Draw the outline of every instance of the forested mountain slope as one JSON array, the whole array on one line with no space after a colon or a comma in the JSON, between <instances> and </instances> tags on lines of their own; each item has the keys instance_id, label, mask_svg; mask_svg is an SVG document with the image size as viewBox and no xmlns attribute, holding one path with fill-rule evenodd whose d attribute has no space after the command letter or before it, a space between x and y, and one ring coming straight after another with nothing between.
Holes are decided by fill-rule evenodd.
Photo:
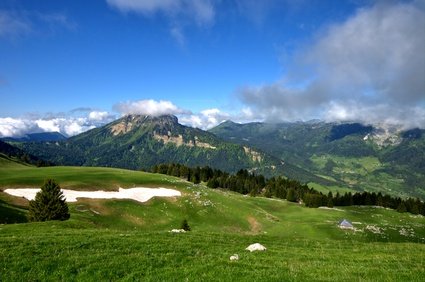
<instances>
[{"instance_id":1,"label":"forested mountain slope","mask_svg":"<svg viewBox=\"0 0 425 282\"><path fill-rule=\"evenodd\" d=\"M94 129L60 142L28 143L19 144L23 150L59 165L99 166L135 169L150 169L154 164L175 162L192 166L207 165L225 170L230 172L234 172L242 168L253 169L259 169L273 166L276 169L280 169L281 163L278 158L274 158L258 150L224 141L211 133L179 124L177 118L169 115L157 117L134 115L128 115L102 127Z\"/></svg>"},{"instance_id":2,"label":"forested mountain slope","mask_svg":"<svg viewBox=\"0 0 425 282\"><path fill-rule=\"evenodd\" d=\"M339 186L355 190L382 191L393 195L425 197L425 139L424 130L416 129L405 131L398 131L390 129L381 129L354 123L341 124L318 122L305 122L275 124L259 123L238 124L231 121L227 121L209 131L224 139L247 146L251 146L292 163L319 176L325 177Z\"/></svg>"}]
</instances>

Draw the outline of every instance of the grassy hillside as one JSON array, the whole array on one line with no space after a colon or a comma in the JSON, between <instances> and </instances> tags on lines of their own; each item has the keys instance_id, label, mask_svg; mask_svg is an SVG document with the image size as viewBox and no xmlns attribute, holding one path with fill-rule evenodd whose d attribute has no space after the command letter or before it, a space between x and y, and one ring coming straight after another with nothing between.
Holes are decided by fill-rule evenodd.
<instances>
[{"instance_id":1,"label":"grassy hillside","mask_svg":"<svg viewBox=\"0 0 425 282\"><path fill-rule=\"evenodd\" d=\"M154 187L159 186L177 189L182 192L182 197L172 198L155 198L145 204L129 200L104 200L82 199L75 203L70 203L71 220L63 222L31 223L0 225L0 281L33 280L159 280L237 280L241 281L266 280L270 281L343 280L395 280L418 281L425 275L424 264L425 254L425 217L397 213L391 210L369 207L350 207L339 209L309 209L298 204L280 200L245 196L225 191L209 189L202 185L194 185L180 179L154 174L116 169L98 168L60 167L39 168L3 163L0 167L0 188L40 186L44 178L54 177L62 187L111 190L119 187L145 186ZM24 215L26 201L0 192L0 200ZM167 231L179 227L184 218L188 219L192 231L184 234L172 234ZM258 242L269 248L263 253L250 253L244 250L249 244ZM337 224L343 218L352 221L357 231L338 229ZM229 256L238 253L241 260L230 263Z\"/></svg>"}]
</instances>

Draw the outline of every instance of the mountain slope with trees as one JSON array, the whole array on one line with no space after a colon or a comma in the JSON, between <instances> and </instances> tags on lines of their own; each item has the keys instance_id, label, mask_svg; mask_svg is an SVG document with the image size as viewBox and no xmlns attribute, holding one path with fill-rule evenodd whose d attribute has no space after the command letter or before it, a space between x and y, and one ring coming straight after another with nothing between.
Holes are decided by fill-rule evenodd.
<instances>
[{"instance_id":1,"label":"mountain slope with trees","mask_svg":"<svg viewBox=\"0 0 425 282\"><path fill-rule=\"evenodd\" d=\"M337 124L313 121L309 122L283 123L278 124L258 123L239 124L227 121L209 131L224 139L246 146L252 146L272 155L283 159L318 176L325 177L336 186L344 187L356 191L379 191L398 196L411 196L425 198L425 145L424 130L417 129L399 132L381 129L356 123Z\"/></svg>"},{"instance_id":2,"label":"mountain slope with trees","mask_svg":"<svg viewBox=\"0 0 425 282\"><path fill-rule=\"evenodd\" d=\"M35 133L27 134L23 136L19 137L7 137L1 138L2 141L13 142L49 142L62 141L67 139L65 136L58 132L43 132L39 133Z\"/></svg>"},{"instance_id":3,"label":"mountain slope with trees","mask_svg":"<svg viewBox=\"0 0 425 282\"><path fill-rule=\"evenodd\" d=\"M206 165L232 172L242 169L257 169L262 172L267 168L273 167L276 171L282 172L282 166L280 160L258 150L254 150L249 147L223 141L211 133L179 124L177 118L169 115L157 117L134 115L128 115L102 127L94 129L60 142L33 142L16 144L25 151L41 158L49 160L59 165L97 166L147 170L157 164L168 162L180 163L191 166Z\"/></svg>"}]
</instances>

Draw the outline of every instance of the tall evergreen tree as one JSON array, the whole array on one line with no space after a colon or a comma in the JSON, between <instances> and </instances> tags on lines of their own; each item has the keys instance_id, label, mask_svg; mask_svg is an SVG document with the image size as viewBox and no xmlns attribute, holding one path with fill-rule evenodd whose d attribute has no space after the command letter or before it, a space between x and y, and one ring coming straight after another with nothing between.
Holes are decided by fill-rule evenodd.
<instances>
[{"instance_id":1,"label":"tall evergreen tree","mask_svg":"<svg viewBox=\"0 0 425 282\"><path fill-rule=\"evenodd\" d=\"M62 192L59 185L52 179L47 179L41 188L41 191L36 194L35 200L30 201L29 206L29 210L28 219L31 221L37 221L60 220L67 220L70 216L69 211Z\"/></svg>"},{"instance_id":2,"label":"tall evergreen tree","mask_svg":"<svg viewBox=\"0 0 425 282\"><path fill-rule=\"evenodd\" d=\"M297 200L295 193L295 190L292 188L288 190L286 198L287 200L292 202L296 202Z\"/></svg>"},{"instance_id":3,"label":"tall evergreen tree","mask_svg":"<svg viewBox=\"0 0 425 282\"><path fill-rule=\"evenodd\" d=\"M187 219L184 219L181 225L181 229L185 230L186 231L191 231L191 229L188 223Z\"/></svg>"},{"instance_id":4,"label":"tall evergreen tree","mask_svg":"<svg viewBox=\"0 0 425 282\"><path fill-rule=\"evenodd\" d=\"M407 211L406 205L405 205L404 201L402 201L397 208L397 211L403 213Z\"/></svg>"}]
</instances>

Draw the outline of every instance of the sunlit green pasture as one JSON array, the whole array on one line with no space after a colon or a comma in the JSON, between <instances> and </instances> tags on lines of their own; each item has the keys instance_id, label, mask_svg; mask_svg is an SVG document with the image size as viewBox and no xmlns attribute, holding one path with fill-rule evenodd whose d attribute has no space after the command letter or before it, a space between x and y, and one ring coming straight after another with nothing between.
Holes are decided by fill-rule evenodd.
<instances>
[{"instance_id":1,"label":"sunlit green pasture","mask_svg":"<svg viewBox=\"0 0 425 282\"><path fill-rule=\"evenodd\" d=\"M1 190L10 187L40 187L45 178L54 178L63 187L77 189L111 189L138 186L174 188L182 192L182 197L166 198L156 198L144 203L128 200L107 200L81 199L75 203L69 203L71 219L63 222L0 224L0 281L24 281L93 280L200 281L210 280L221 281L383 281L421 281L425 274L425 217L374 207L351 207L328 209L313 209L283 200L246 196L218 189L214 190L201 185L194 185L184 180L163 175L109 168L52 167L40 168L15 165L2 165L0 169ZM0 192L0 219L9 216L12 222L24 222L28 201ZM182 234L169 233L171 229L178 228L185 217L193 231ZM267 247L267 251L252 253L245 250L248 245L258 242ZM343 230L338 227L338 222L343 219L352 221L354 230ZM237 253L241 259L231 262L228 257Z\"/></svg>"}]
</instances>

